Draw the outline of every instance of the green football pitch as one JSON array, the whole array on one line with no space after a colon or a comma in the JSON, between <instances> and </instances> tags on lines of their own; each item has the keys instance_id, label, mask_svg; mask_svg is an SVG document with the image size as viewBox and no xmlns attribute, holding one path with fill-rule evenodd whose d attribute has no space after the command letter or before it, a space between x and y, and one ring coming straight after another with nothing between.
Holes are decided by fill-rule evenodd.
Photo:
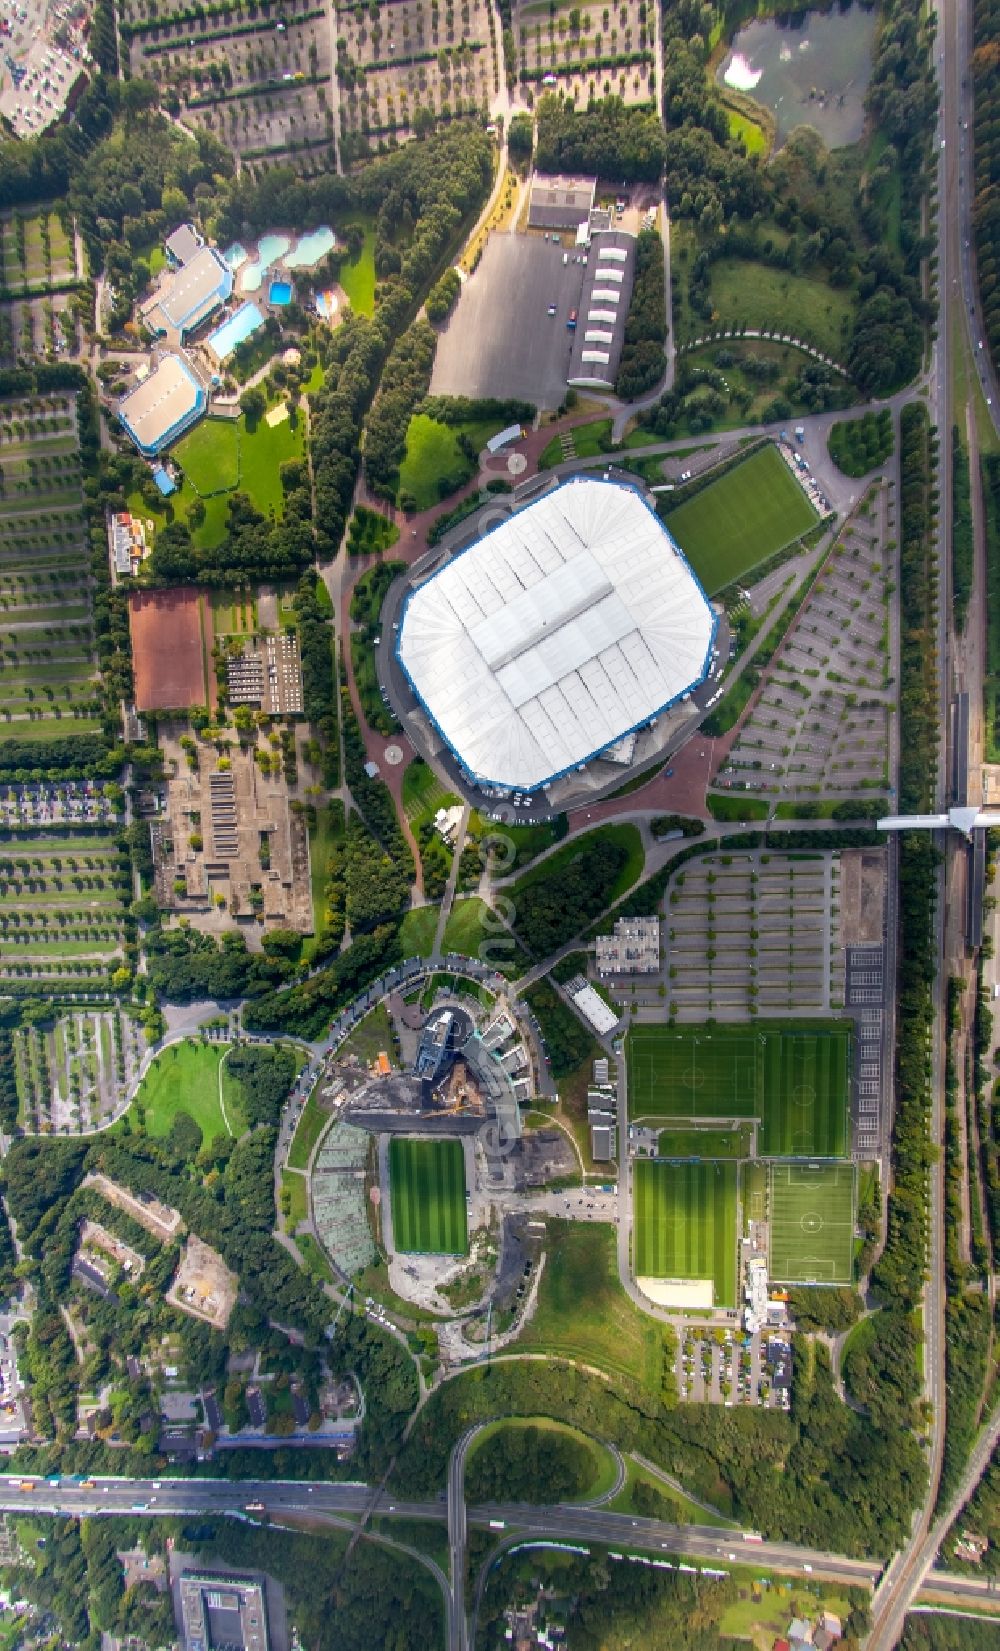
<instances>
[{"instance_id":1,"label":"green football pitch","mask_svg":"<svg viewBox=\"0 0 1000 1651\"><path fill-rule=\"evenodd\" d=\"M684 552L709 595L715 594L813 527L818 519L817 513L775 446L770 443L665 516L666 528Z\"/></svg>"},{"instance_id":2,"label":"green football pitch","mask_svg":"<svg viewBox=\"0 0 1000 1651\"><path fill-rule=\"evenodd\" d=\"M392 1137L389 1145L390 1193L394 1248L398 1253L465 1254L468 1250L464 1153L462 1143L454 1139Z\"/></svg>"},{"instance_id":3,"label":"green football pitch","mask_svg":"<svg viewBox=\"0 0 1000 1651\"><path fill-rule=\"evenodd\" d=\"M769 1221L770 1275L775 1281L786 1283L848 1284L853 1276L855 1178L852 1164L773 1164L770 1171Z\"/></svg>"},{"instance_id":4,"label":"green football pitch","mask_svg":"<svg viewBox=\"0 0 1000 1651\"><path fill-rule=\"evenodd\" d=\"M634 1203L633 1226L636 1276L685 1280L712 1279L715 1306L736 1306L737 1245L736 1240L737 1167L734 1161L669 1163L638 1158L634 1167Z\"/></svg>"},{"instance_id":5,"label":"green football pitch","mask_svg":"<svg viewBox=\"0 0 1000 1651\"><path fill-rule=\"evenodd\" d=\"M741 1159L749 1156L751 1129L749 1123L731 1128L702 1128L694 1126L673 1127L658 1133L657 1156L670 1159L696 1158L701 1159Z\"/></svg>"},{"instance_id":6,"label":"green football pitch","mask_svg":"<svg viewBox=\"0 0 1000 1651\"><path fill-rule=\"evenodd\" d=\"M757 1154L764 1157L843 1157L847 1149L851 1033L847 1023L834 1023L821 1027L795 1022L775 1022L744 1026L685 1027L639 1026L629 1033L627 1051L629 1119L759 1119Z\"/></svg>"}]
</instances>

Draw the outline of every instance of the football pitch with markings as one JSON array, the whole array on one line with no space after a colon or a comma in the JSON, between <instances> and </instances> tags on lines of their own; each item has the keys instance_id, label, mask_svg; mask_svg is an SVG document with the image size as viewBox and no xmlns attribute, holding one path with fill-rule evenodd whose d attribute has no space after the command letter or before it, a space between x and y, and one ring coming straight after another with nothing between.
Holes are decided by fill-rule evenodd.
<instances>
[{"instance_id":1,"label":"football pitch with markings","mask_svg":"<svg viewBox=\"0 0 1000 1651\"><path fill-rule=\"evenodd\" d=\"M855 1208L855 1178L852 1164L772 1164L770 1171L769 1230L771 1279L784 1283L846 1284L852 1281Z\"/></svg>"},{"instance_id":2,"label":"football pitch with markings","mask_svg":"<svg viewBox=\"0 0 1000 1651\"><path fill-rule=\"evenodd\" d=\"M638 1026L628 1034L628 1119L759 1119L757 1154L766 1157L842 1157L847 1153L851 1047L851 1030L846 1023L830 1023L820 1027L799 1022L772 1022L746 1026Z\"/></svg>"},{"instance_id":3,"label":"football pitch with markings","mask_svg":"<svg viewBox=\"0 0 1000 1651\"><path fill-rule=\"evenodd\" d=\"M461 1141L453 1139L393 1137L389 1143L390 1196L394 1246L397 1253L466 1254L468 1250L464 1151Z\"/></svg>"},{"instance_id":4,"label":"football pitch with markings","mask_svg":"<svg viewBox=\"0 0 1000 1651\"><path fill-rule=\"evenodd\" d=\"M712 1279L715 1306L735 1306L737 1276L736 1213L737 1195L737 1166L734 1161L670 1163L639 1158L634 1165L634 1269L636 1276L685 1280Z\"/></svg>"}]
</instances>

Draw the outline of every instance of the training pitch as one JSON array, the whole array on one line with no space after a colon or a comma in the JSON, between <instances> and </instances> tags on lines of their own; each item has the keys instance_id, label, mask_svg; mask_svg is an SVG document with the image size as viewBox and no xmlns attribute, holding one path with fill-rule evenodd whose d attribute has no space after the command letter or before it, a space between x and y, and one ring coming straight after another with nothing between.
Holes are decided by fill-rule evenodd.
<instances>
[{"instance_id":1,"label":"training pitch","mask_svg":"<svg viewBox=\"0 0 1000 1651\"><path fill-rule=\"evenodd\" d=\"M855 1182L853 1165L813 1164L774 1164L770 1171L769 1227L770 1249L769 1270L772 1280L785 1283L848 1284L853 1278L853 1255Z\"/></svg>"},{"instance_id":2,"label":"training pitch","mask_svg":"<svg viewBox=\"0 0 1000 1651\"><path fill-rule=\"evenodd\" d=\"M736 1305L736 1228L737 1170L735 1162L700 1162L672 1163L639 1159L634 1166L634 1269L636 1276L685 1280L708 1279L712 1280L714 1305L730 1307Z\"/></svg>"},{"instance_id":3,"label":"training pitch","mask_svg":"<svg viewBox=\"0 0 1000 1651\"><path fill-rule=\"evenodd\" d=\"M629 1033L627 1058L629 1119L759 1119L757 1154L766 1157L843 1157L847 1150L851 1033L847 1023L831 1023L825 1027L805 1026L800 1022L773 1022L765 1025L698 1027L639 1026Z\"/></svg>"},{"instance_id":4,"label":"training pitch","mask_svg":"<svg viewBox=\"0 0 1000 1651\"><path fill-rule=\"evenodd\" d=\"M673 510L664 518L669 532L683 550L709 596L715 594L812 528L818 520L817 513L775 446L769 444Z\"/></svg>"},{"instance_id":5,"label":"training pitch","mask_svg":"<svg viewBox=\"0 0 1000 1651\"><path fill-rule=\"evenodd\" d=\"M394 1137L389 1142L390 1189L394 1247L398 1253L467 1254L466 1188L463 1146L460 1141L452 1139L421 1139Z\"/></svg>"}]
</instances>

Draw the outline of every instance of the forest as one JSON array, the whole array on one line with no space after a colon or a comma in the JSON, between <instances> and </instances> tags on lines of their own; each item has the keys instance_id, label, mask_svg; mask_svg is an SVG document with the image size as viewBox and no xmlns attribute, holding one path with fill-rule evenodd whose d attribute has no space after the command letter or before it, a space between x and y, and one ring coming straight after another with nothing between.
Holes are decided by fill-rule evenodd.
<instances>
[{"instance_id":1,"label":"forest","mask_svg":"<svg viewBox=\"0 0 1000 1651\"><path fill-rule=\"evenodd\" d=\"M619 97L608 97L583 110L576 110L572 103L546 92L537 103L535 164L540 172L563 174L572 173L594 174L608 180L653 181L660 177L666 150L662 125L653 109L638 106L627 107Z\"/></svg>"}]
</instances>

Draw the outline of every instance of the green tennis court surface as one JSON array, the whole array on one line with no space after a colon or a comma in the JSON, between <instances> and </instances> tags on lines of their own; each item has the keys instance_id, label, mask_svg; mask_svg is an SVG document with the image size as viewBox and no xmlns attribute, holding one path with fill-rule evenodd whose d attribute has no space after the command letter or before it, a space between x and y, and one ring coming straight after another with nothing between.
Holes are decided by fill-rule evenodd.
<instances>
[{"instance_id":1,"label":"green tennis court surface","mask_svg":"<svg viewBox=\"0 0 1000 1651\"><path fill-rule=\"evenodd\" d=\"M770 1171L769 1230L771 1279L785 1283L845 1284L852 1282L853 1260L855 1178L852 1164L773 1164Z\"/></svg>"},{"instance_id":2,"label":"green tennis court surface","mask_svg":"<svg viewBox=\"0 0 1000 1651\"><path fill-rule=\"evenodd\" d=\"M629 1119L759 1119L758 1152L761 1156L840 1157L847 1152L851 1030L845 1022L818 1026L793 1022L774 1022L745 1026L684 1027L640 1026L629 1033L627 1055Z\"/></svg>"},{"instance_id":3,"label":"green tennis court surface","mask_svg":"<svg viewBox=\"0 0 1000 1651\"><path fill-rule=\"evenodd\" d=\"M691 1162L675 1164L639 1158L634 1165L634 1202L633 1235L635 1248L634 1269L637 1276L686 1280L712 1279L715 1305L735 1306L737 1261L736 1234L736 1203L737 1169L735 1162Z\"/></svg>"},{"instance_id":4,"label":"green tennis court surface","mask_svg":"<svg viewBox=\"0 0 1000 1651\"><path fill-rule=\"evenodd\" d=\"M420 1139L393 1137L389 1144L390 1196L394 1246L397 1252L453 1254L466 1254L468 1249L467 1234L465 1169L462 1142L452 1139Z\"/></svg>"}]
</instances>

